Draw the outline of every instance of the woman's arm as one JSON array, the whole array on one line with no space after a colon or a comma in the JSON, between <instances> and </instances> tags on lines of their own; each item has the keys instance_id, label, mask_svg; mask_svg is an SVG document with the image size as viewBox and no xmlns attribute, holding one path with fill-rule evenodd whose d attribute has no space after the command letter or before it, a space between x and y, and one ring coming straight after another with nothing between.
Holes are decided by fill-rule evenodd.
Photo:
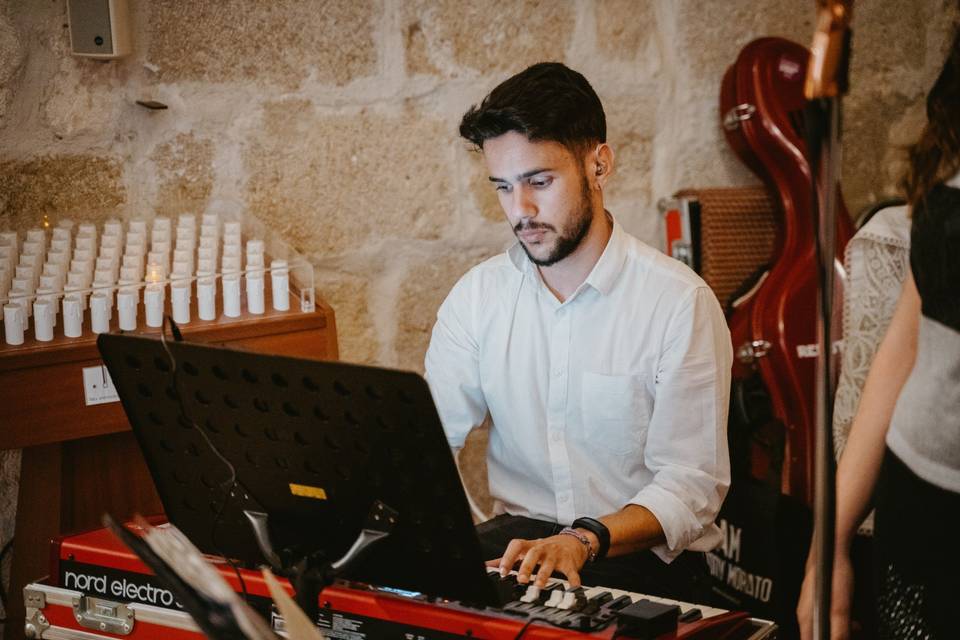
<instances>
[{"instance_id":1,"label":"woman's arm","mask_svg":"<svg viewBox=\"0 0 960 640\"><path fill-rule=\"evenodd\" d=\"M836 526L834 571L832 579L831 636L834 640L849 638L850 610L854 577L849 555L856 530L868 512L884 453L886 436L894 409L901 390L912 370L915 360L921 303L912 274L908 272L894 314L871 365L845 447L840 459L836 477ZM797 610L802 639L812 638L812 617L815 564L816 560L811 549Z\"/></svg>"},{"instance_id":2,"label":"woman's arm","mask_svg":"<svg viewBox=\"0 0 960 640\"><path fill-rule=\"evenodd\" d=\"M912 370L915 359L921 302L912 275L909 270L894 314L870 368L845 448L841 456L836 477L837 494L836 547L848 550L858 527L867 514L883 457L886 436L894 409L901 390Z\"/></svg>"}]
</instances>

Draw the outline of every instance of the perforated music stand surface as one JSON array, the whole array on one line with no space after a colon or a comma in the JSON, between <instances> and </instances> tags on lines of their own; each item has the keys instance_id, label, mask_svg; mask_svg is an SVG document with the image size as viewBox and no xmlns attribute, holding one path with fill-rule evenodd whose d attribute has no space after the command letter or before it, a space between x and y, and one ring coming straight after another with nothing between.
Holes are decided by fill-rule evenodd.
<instances>
[{"instance_id":1,"label":"perforated music stand surface","mask_svg":"<svg viewBox=\"0 0 960 640\"><path fill-rule=\"evenodd\" d=\"M169 356L158 338L102 333L97 342L154 480L169 520L186 534L203 552L228 556L254 565L265 562L242 510L249 509L267 512L275 548L307 553L321 550L331 562L344 554L357 537L374 501L378 499L399 512L396 528L344 574L343 578L480 604L499 605L493 585L488 581L464 491L426 382L415 373L348 364L297 359L168 340ZM224 506L222 488L230 475L227 467L208 446L199 428L236 470L237 488Z\"/></svg>"}]
</instances>

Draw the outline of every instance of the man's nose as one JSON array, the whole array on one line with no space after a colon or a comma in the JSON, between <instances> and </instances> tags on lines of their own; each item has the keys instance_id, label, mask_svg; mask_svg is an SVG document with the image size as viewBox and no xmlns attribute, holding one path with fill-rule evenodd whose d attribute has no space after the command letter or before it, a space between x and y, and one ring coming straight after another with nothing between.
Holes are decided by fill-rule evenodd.
<instances>
[{"instance_id":1,"label":"man's nose","mask_svg":"<svg viewBox=\"0 0 960 640\"><path fill-rule=\"evenodd\" d=\"M514 218L518 220L522 219L536 217L538 210L530 191L522 186L520 186L514 189L512 206L513 210Z\"/></svg>"}]
</instances>

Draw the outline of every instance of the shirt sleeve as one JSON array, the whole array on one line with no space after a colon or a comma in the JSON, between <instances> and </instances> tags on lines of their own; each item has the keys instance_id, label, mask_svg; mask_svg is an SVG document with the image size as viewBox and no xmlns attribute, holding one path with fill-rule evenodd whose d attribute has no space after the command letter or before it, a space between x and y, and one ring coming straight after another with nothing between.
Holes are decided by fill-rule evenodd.
<instances>
[{"instance_id":1,"label":"shirt sleeve","mask_svg":"<svg viewBox=\"0 0 960 640\"><path fill-rule=\"evenodd\" d=\"M475 337L472 315L475 308L469 272L455 286L439 309L425 360L425 376L429 386L450 446L455 450L462 448L469 431L483 423L488 411L480 380L478 343Z\"/></svg>"},{"instance_id":2,"label":"shirt sleeve","mask_svg":"<svg viewBox=\"0 0 960 640\"><path fill-rule=\"evenodd\" d=\"M710 288L702 286L694 290L680 305L669 326L657 369L654 408L649 424L644 458L646 466L654 473L652 482L639 491L630 502L645 507L653 513L664 530L666 543L651 550L668 563L712 528L730 483L730 466L726 433L732 359L731 339L722 311Z\"/></svg>"}]
</instances>

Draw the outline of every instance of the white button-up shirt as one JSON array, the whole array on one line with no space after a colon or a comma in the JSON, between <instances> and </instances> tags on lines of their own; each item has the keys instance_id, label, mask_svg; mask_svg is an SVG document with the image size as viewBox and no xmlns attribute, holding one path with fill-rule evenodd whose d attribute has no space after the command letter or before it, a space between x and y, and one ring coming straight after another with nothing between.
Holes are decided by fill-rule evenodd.
<instances>
[{"instance_id":1,"label":"white button-up shirt","mask_svg":"<svg viewBox=\"0 0 960 640\"><path fill-rule=\"evenodd\" d=\"M426 358L426 375L451 447L461 448L469 431L491 418L488 458L489 485L496 511L568 524L580 516L601 517L634 503L650 510L664 529L666 542L652 550L668 562L685 549L706 550L715 547L721 536L714 522L730 481L726 430L732 351L729 333L720 306L709 287L690 269L629 235L616 222L609 243L586 281L562 304L549 290L519 244L471 269L454 287L439 310Z\"/></svg>"}]
</instances>

